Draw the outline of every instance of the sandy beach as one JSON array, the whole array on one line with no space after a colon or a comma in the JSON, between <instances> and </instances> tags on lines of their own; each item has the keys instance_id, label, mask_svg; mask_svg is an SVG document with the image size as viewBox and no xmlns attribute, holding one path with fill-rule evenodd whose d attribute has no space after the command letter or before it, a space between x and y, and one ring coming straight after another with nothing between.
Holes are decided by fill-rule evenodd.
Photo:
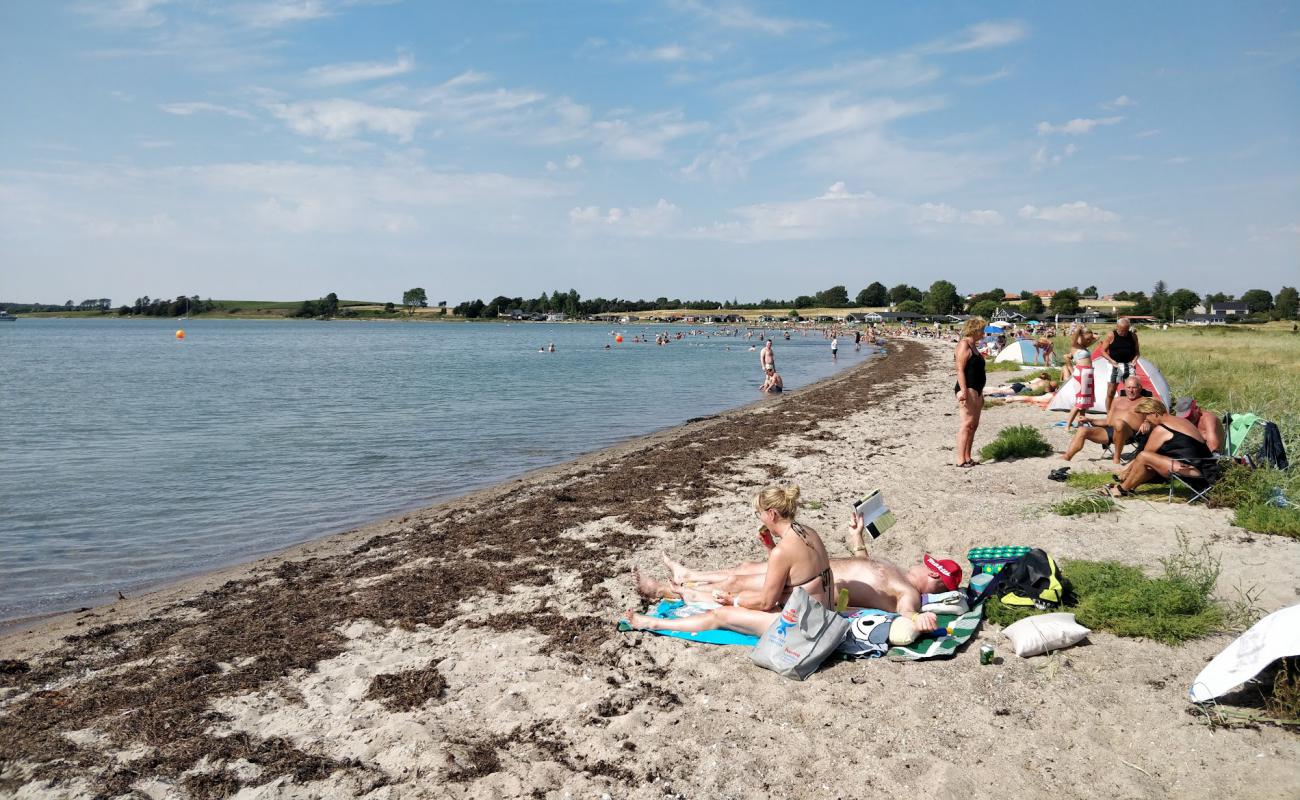
<instances>
[{"instance_id":1,"label":"sandy beach","mask_svg":"<svg viewBox=\"0 0 1300 800\"><path fill-rule=\"evenodd\" d=\"M800 391L632 442L410 515L376 523L248 565L193 579L146 596L48 620L0 641L0 795L19 797L477 798L856 797L867 793L944 798L1009 797L1293 798L1300 795L1300 737L1269 725L1212 730L1185 700L1190 679L1235 636L1218 634L1177 647L1097 632L1081 645L1045 658L1018 659L992 624L950 661L839 661L799 684L751 666L747 651L614 630L618 612L639 605L629 575L634 567L662 577L660 551L693 565L721 566L762 555L753 535L753 493L770 482L797 482L805 495L800 520L816 528L842 557L850 503L870 489L881 488L899 523L873 545L872 555L908 565L926 550L959 559L973 546L1028 543L1063 558L1114 559L1157 573L1182 533L1223 560L1218 595L1256 586L1265 612L1296 603L1300 542L1234 529L1227 511L1127 500L1119 514L1064 519L1043 509L1072 491L1045 478L1057 457L957 469L951 466L955 423L950 344L896 339L887 355ZM986 409L975 448L1012 423L1043 427L1057 418L1028 405ZM1092 446L1075 460L1075 471L1108 469ZM981 667L976 652L985 641L998 647L999 662ZM1066 432L1051 428L1045 435L1061 451Z\"/></svg>"}]
</instances>

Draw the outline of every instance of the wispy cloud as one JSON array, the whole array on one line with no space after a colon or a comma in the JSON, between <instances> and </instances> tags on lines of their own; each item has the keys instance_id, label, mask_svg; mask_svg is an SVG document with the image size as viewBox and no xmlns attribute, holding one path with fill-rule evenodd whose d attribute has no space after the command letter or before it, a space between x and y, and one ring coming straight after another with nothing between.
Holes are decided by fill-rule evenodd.
<instances>
[{"instance_id":1,"label":"wispy cloud","mask_svg":"<svg viewBox=\"0 0 1300 800\"><path fill-rule=\"evenodd\" d=\"M574 228L583 232L599 232L638 237L645 237L664 234L677 224L681 213L678 207L661 197L654 206L621 208L614 207L604 210L596 206L576 207L570 210L569 219Z\"/></svg>"},{"instance_id":2,"label":"wispy cloud","mask_svg":"<svg viewBox=\"0 0 1300 800\"><path fill-rule=\"evenodd\" d=\"M746 89L770 92L777 88L794 88L816 86L832 87L838 92L849 86L859 92L880 90L905 89L932 83L942 74L940 69L915 55L906 53L895 56L875 57L840 62L826 67L769 73L734 81L727 85L727 89Z\"/></svg>"},{"instance_id":3,"label":"wispy cloud","mask_svg":"<svg viewBox=\"0 0 1300 800\"><path fill-rule=\"evenodd\" d=\"M310 69L306 75L307 82L312 85L325 87L343 85L393 77L411 72L415 66L414 58L407 54L401 54L395 62L354 62L321 66Z\"/></svg>"},{"instance_id":4,"label":"wispy cloud","mask_svg":"<svg viewBox=\"0 0 1300 800\"><path fill-rule=\"evenodd\" d=\"M160 10L173 0L88 0L73 5L73 10L99 26L113 28L152 28L163 24L165 18Z\"/></svg>"},{"instance_id":5,"label":"wispy cloud","mask_svg":"<svg viewBox=\"0 0 1300 800\"><path fill-rule=\"evenodd\" d=\"M948 54L1003 47L1024 39L1028 33L1028 28L1023 22L1016 20L982 22L968 27L961 34L932 42L919 48L919 52Z\"/></svg>"},{"instance_id":6,"label":"wispy cloud","mask_svg":"<svg viewBox=\"0 0 1300 800\"><path fill-rule=\"evenodd\" d=\"M268 110L297 133L332 141L351 139L367 132L389 135L403 142L411 141L418 125L425 116L420 112L401 108L376 106L349 99L338 98L329 100L268 104Z\"/></svg>"},{"instance_id":7,"label":"wispy cloud","mask_svg":"<svg viewBox=\"0 0 1300 800\"><path fill-rule=\"evenodd\" d=\"M1123 121L1124 116L1114 116L1099 119L1085 118L1077 118L1061 124L1055 125L1045 121L1037 124L1036 129L1039 135L1061 134L1068 135L1082 135L1091 133L1094 128L1101 126L1111 126Z\"/></svg>"},{"instance_id":8,"label":"wispy cloud","mask_svg":"<svg viewBox=\"0 0 1300 800\"><path fill-rule=\"evenodd\" d=\"M210 113L219 114L241 119L254 119L253 115L240 109L213 103L201 101L194 102L178 102L163 104L159 106L161 110L169 114L180 116L187 116Z\"/></svg>"},{"instance_id":9,"label":"wispy cloud","mask_svg":"<svg viewBox=\"0 0 1300 800\"><path fill-rule=\"evenodd\" d=\"M974 86L983 85L1005 79L1012 76L1014 73L1012 69L1005 67L994 72L980 75L962 76L956 78L959 84Z\"/></svg>"},{"instance_id":10,"label":"wispy cloud","mask_svg":"<svg viewBox=\"0 0 1300 800\"><path fill-rule=\"evenodd\" d=\"M1105 110L1112 110L1116 109L1136 106L1138 103L1127 95L1121 95L1112 100L1101 104L1101 108Z\"/></svg>"},{"instance_id":11,"label":"wispy cloud","mask_svg":"<svg viewBox=\"0 0 1300 800\"><path fill-rule=\"evenodd\" d=\"M1057 166L1078 152L1078 146L1070 142L1060 152L1052 153L1046 144L1039 146L1031 158L1031 162L1037 170L1049 166Z\"/></svg>"},{"instance_id":12,"label":"wispy cloud","mask_svg":"<svg viewBox=\"0 0 1300 800\"><path fill-rule=\"evenodd\" d=\"M1155 136L1161 133L1161 129L1147 129L1134 134L1135 138L1147 138Z\"/></svg>"},{"instance_id":13,"label":"wispy cloud","mask_svg":"<svg viewBox=\"0 0 1300 800\"><path fill-rule=\"evenodd\" d=\"M672 43L649 48L637 47L630 48L626 54L626 58L631 61L642 62L702 62L712 60L714 54L701 48L692 47L680 44Z\"/></svg>"},{"instance_id":14,"label":"wispy cloud","mask_svg":"<svg viewBox=\"0 0 1300 800\"><path fill-rule=\"evenodd\" d=\"M1043 207L1025 205L1018 211L1020 218L1028 220L1039 220L1062 223L1110 223L1117 222L1121 219L1119 215L1111 211L1091 205L1084 201L1076 201L1057 206Z\"/></svg>"},{"instance_id":15,"label":"wispy cloud","mask_svg":"<svg viewBox=\"0 0 1300 800\"><path fill-rule=\"evenodd\" d=\"M273 28L330 17L335 13L331 5L323 0L266 0L262 2L238 3L228 8L226 12L229 16L242 24L252 28Z\"/></svg>"},{"instance_id":16,"label":"wispy cloud","mask_svg":"<svg viewBox=\"0 0 1300 800\"><path fill-rule=\"evenodd\" d=\"M724 28L752 31L778 36L801 30L821 30L827 27L825 23L809 20L772 16L761 14L745 3L734 0L723 0L719 2L706 2L706 0L670 0L670 5L680 11L689 13Z\"/></svg>"}]
</instances>

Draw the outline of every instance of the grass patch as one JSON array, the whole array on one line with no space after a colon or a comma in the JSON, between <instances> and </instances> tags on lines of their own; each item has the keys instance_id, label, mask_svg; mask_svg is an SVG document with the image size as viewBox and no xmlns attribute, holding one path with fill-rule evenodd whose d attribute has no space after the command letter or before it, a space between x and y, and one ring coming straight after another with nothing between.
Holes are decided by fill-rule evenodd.
<instances>
[{"instance_id":1,"label":"grass patch","mask_svg":"<svg viewBox=\"0 0 1300 800\"><path fill-rule=\"evenodd\" d=\"M1279 491L1283 498L1294 495L1300 488L1300 474L1297 470L1251 469L1235 464L1228 467L1211 491L1208 500L1211 507L1234 508L1233 524L1250 531L1300 538L1300 508L1293 504L1279 506L1276 498Z\"/></svg>"},{"instance_id":2,"label":"grass patch","mask_svg":"<svg viewBox=\"0 0 1300 800\"><path fill-rule=\"evenodd\" d=\"M1047 443L1036 428L1026 425L1019 425L1002 429L994 440L980 449L982 459L999 461L1018 458L1047 456L1053 452L1051 445Z\"/></svg>"},{"instance_id":3,"label":"grass patch","mask_svg":"<svg viewBox=\"0 0 1300 800\"><path fill-rule=\"evenodd\" d=\"M1077 473L1071 472L1065 482L1067 486L1083 491L1096 491L1115 481L1110 473L1085 472ZM1134 490L1133 495L1144 500L1160 502L1169 502L1169 486L1165 483L1154 483L1141 485ZM1185 500L1190 498L1190 492L1184 487L1180 485L1174 488L1173 501Z\"/></svg>"},{"instance_id":4,"label":"grass patch","mask_svg":"<svg viewBox=\"0 0 1300 800\"><path fill-rule=\"evenodd\" d=\"M1202 637L1225 626L1224 609L1210 598L1219 574L1219 562L1204 545L1194 550L1180 534L1178 554L1162 561L1164 575L1149 579L1139 568L1115 562L1079 560L1061 562L1061 569L1072 585L1077 602L1060 610L1074 613L1079 623L1093 630L1104 630L1119 636L1148 638L1171 645ZM993 600L984 607L989 620L1004 626L1040 611L1009 607Z\"/></svg>"},{"instance_id":5,"label":"grass patch","mask_svg":"<svg viewBox=\"0 0 1300 800\"><path fill-rule=\"evenodd\" d=\"M1048 509L1061 516L1078 516L1090 514L1100 514L1120 511L1120 507L1113 498L1095 493L1081 493L1051 505Z\"/></svg>"}]
</instances>

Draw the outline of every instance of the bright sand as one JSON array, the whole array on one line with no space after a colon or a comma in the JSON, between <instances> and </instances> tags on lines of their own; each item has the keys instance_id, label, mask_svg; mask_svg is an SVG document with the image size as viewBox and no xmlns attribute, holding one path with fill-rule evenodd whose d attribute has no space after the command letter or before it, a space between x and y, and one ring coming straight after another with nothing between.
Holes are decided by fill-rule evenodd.
<instances>
[{"instance_id":1,"label":"bright sand","mask_svg":"<svg viewBox=\"0 0 1300 800\"><path fill-rule=\"evenodd\" d=\"M390 520L145 597L61 618L0 640L0 658L28 660L32 672L0 675L0 792L48 796L139 791L148 796L333 797L862 797L1294 797L1300 794L1300 738L1270 726L1211 731L1185 701L1187 684L1232 635L1218 635L1176 647L1095 632L1085 644L1046 658L1017 659L992 624L948 662L837 662L800 684L751 667L745 650L614 631L616 612L637 603L627 576L633 566L660 576L659 550L702 567L758 558L751 497L774 478L803 487L803 521L818 529L841 555L849 502L881 487L899 522L874 546L873 555L908 563L925 550L961 557L972 545L1033 544L1063 558L1116 559L1157 572L1180 530L1223 558L1218 594L1257 585L1267 612L1295 603L1300 543L1231 528L1226 511L1125 500L1122 514L1064 519L1040 510L1072 491L1044 477L1060 461L1037 459L959 470L951 466L955 425L950 345L893 342L890 356L787 396L657 435L400 519ZM1046 425L1059 418L1028 405L986 409L976 447L1010 424ZM1091 446L1075 460L1075 471L1107 469ZM976 650L985 641L996 645L1001 662L980 667ZM1052 428L1045 434L1060 451L1067 434Z\"/></svg>"}]
</instances>

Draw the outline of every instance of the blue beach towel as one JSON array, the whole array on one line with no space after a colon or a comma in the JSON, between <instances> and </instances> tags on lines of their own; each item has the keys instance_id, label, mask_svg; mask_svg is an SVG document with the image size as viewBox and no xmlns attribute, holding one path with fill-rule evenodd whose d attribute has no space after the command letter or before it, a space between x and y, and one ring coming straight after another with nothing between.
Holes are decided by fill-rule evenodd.
<instances>
[{"instance_id":1,"label":"blue beach towel","mask_svg":"<svg viewBox=\"0 0 1300 800\"><path fill-rule=\"evenodd\" d=\"M657 630L647 632L680 639L722 645L740 645L752 647L758 643L758 637L727 630L716 630L693 633ZM717 603L694 602L688 603L678 600L662 600L648 615L666 619L681 619L700 614L719 607Z\"/></svg>"}]
</instances>

